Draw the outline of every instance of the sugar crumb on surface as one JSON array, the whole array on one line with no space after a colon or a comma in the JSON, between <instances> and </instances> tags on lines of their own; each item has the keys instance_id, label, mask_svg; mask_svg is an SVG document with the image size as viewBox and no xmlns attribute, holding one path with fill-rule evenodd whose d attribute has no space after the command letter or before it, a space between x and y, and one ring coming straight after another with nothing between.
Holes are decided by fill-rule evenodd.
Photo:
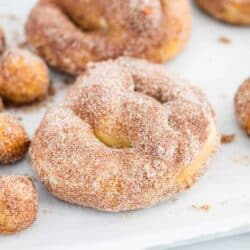
<instances>
[{"instance_id":1,"label":"sugar crumb on surface","mask_svg":"<svg viewBox=\"0 0 250 250\"><path fill-rule=\"evenodd\" d=\"M55 87L54 86L50 84L48 91L48 95L53 97L54 96L55 96L57 92Z\"/></svg>"},{"instance_id":2,"label":"sugar crumb on surface","mask_svg":"<svg viewBox=\"0 0 250 250\"><path fill-rule=\"evenodd\" d=\"M206 211L206 212L211 209L211 205L207 204L202 204L204 205L192 205L192 208L197 209L202 211Z\"/></svg>"},{"instance_id":3,"label":"sugar crumb on surface","mask_svg":"<svg viewBox=\"0 0 250 250\"><path fill-rule=\"evenodd\" d=\"M222 36L221 37L220 36L218 40L220 43L227 44L231 44L231 40L227 37L226 36Z\"/></svg>"},{"instance_id":4,"label":"sugar crumb on surface","mask_svg":"<svg viewBox=\"0 0 250 250\"><path fill-rule=\"evenodd\" d=\"M236 136L235 134L222 134L221 137L221 142L222 144L226 144L230 143L234 141Z\"/></svg>"}]
</instances>

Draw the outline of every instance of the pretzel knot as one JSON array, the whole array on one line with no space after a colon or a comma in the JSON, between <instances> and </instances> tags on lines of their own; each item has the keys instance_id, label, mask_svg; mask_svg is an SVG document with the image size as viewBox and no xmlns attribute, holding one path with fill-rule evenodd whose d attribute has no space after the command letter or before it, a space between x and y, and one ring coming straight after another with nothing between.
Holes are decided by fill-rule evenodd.
<instances>
[{"instance_id":1,"label":"pretzel knot","mask_svg":"<svg viewBox=\"0 0 250 250\"><path fill-rule=\"evenodd\" d=\"M43 182L52 193L59 198L70 202L107 211L120 211L137 209L151 206L164 199L191 186L205 169L206 162L215 149L217 142L217 135L214 114L210 105L203 94L198 89L167 73L163 67L138 59L120 58L115 61L110 61L89 65L85 74L79 77L62 104L48 112L42 122L33 140L30 153L34 168Z\"/></svg>"}]
</instances>

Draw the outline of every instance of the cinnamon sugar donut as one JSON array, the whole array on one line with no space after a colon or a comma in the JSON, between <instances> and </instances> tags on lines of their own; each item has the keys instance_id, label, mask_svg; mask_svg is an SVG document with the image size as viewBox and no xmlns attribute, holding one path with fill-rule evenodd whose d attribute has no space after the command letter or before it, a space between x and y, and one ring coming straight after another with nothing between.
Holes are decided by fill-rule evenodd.
<instances>
[{"instance_id":1,"label":"cinnamon sugar donut","mask_svg":"<svg viewBox=\"0 0 250 250\"><path fill-rule=\"evenodd\" d=\"M33 181L29 177L13 176L0 176L0 234L12 234L20 231L25 229L33 224L36 219L37 215L37 208L38 198Z\"/></svg>"},{"instance_id":2,"label":"cinnamon sugar donut","mask_svg":"<svg viewBox=\"0 0 250 250\"><path fill-rule=\"evenodd\" d=\"M0 164L10 164L22 159L25 155L28 149L30 143L26 132L22 125L21 126L20 122L13 118L9 115L5 113L0 113Z\"/></svg>"},{"instance_id":3,"label":"cinnamon sugar donut","mask_svg":"<svg viewBox=\"0 0 250 250\"><path fill-rule=\"evenodd\" d=\"M202 9L208 13L221 20L232 24L243 25L250 25L250 0L196 0L197 3L200 7Z\"/></svg>"},{"instance_id":4,"label":"cinnamon sugar donut","mask_svg":"<svg viewBox=\"0 0 250 250\"><path fill-rule=\"evenodd\" d=\"M235 109L238 120L240 124L246 131L249 136L250 134L250 78L249 78L240 86L236 94L235 99Z\"/></svg>"},{"instance_id":5,"label":"cinnamon sugar donut","mask_svg":"<svg viewBox=\"0 0 250 250\"><path fill-rule=\"evenodd\" d=\"M49 82L48 70L46 65L40 58L33 54L27 51L19 49L8 49L3 55L0 60L0 95L3 99L7 101L18 105L30 103L35 101L44 99L46 95L48 90Z\"/></svg>"},{"instance_id":6,"label":"cinnamon sugar donut","mask_svg":"<svg viewBox=\"0 0 250 250\"><path fill-rule=\"evenodd\" d=\"M188 39L191 28L191 12L188 0L153 0L149 1L143 0L107 0L103 1L95 0L45 0L39 2L32 11L26 25L27 40L37 51L42 56L53 66L57 68L72 74L76 74L82 71L88 62L93 61L99 61L111 58L115 58L122 55L144 58L154 62L164 62L174 57L185 45Z\"/></svg>"},{"instance_id":7,"label":"cinnamon sugar donut","mask_svg":"<svg viewBox=\"0 0 250 250\"><path fill-rule=\"evenodd\" d=\"M1 27L0 28L0 54L4 51L5 47L5 39L3 31Z\"/></svg>"},{"instance_id":8,"label":"cinnamon sugar donut","mask_svg":"<svg viewBox=\"0 0 250 250\"><path fill-rule=\"evenodd\" d=\"M205 170L207 161L215 149L218 141L214 113L206 98L198 89L167 73L164 67L138 59L120 58L115 61L110 61L89 65L85 73L79 78L67 95L66 100L57 107L52 108L45 116L33 139L30 154L34 168L44 185L58 198L73 203L107 211L121 211L138 209L152 206L162 200L191 186Z\"/></svg>"}]
</instances>

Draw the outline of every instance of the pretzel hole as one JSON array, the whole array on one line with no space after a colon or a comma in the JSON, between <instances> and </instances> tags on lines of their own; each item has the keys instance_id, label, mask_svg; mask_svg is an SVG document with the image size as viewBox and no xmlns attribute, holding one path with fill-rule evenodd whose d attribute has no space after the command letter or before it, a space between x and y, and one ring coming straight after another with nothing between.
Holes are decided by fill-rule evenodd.
<instances>
[{"instance_id":1,"label":"pretzel hole","mask_svg":"<svg viewBox=\"0 0 250 250\"><path fill-rule=\"evenodd\" d=\"M127 137L121 134L115 135L110 135L100 130L98 130L94 132L95 136L103 143L107 146L113 148L127 148L132 147L131 143Z\"/></svg>"},{"instance_id":2,"label":"pretzel hole","mask_svg":"<svg viewBox=\"0 0 250 250\"><path fill-rule=\"evenodd\" d=\"M106 117L106 119L98 121L97 126L94 126L94 133L97 139L98 139L107 146L113 148L127 148L132 147L132 144L129 139L126 132L124 130L124 126L122 126L116 119L112 120L112 118L108 117Z\"/></svg>"}]
</instances>

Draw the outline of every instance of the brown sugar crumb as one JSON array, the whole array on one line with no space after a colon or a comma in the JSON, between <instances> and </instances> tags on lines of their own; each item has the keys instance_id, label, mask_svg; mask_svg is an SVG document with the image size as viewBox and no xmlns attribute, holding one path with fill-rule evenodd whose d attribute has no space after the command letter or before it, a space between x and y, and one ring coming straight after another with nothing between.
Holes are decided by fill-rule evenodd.
<instances>
[{"instance_id":1,"label":"brown sugar crumb","mask_svg":"<svg viewBox=\"0 0 250 250\"><path fill-rule=\"evenodd\" d=\"M57 91L56 90L54 86L52 85L50 85L48 91L48 95L53 97L54 96L55 96Z\"/></svg>"},{"instance_id":2,"label":"brown sugar crumb","mask_svg":"<svg viewBox=\"0 0 250 250\"><path fill-rule=\"evenodd\" d=\"M65 78L64 80L63 78L63 83L67 85L73 83L75 81L67 78Z\"/></svg>"},{"instance_id":3,"label":"brown sugar crumb","mask_svg":"<svg viewBox=\"0 0 250 250\"><path fill-rule=\"evenodd\" d=\"M222 134L221 139L221 143L223 144L227 144L232 142L235 138L235 134L231 134L225 135Z\"/></svg>"},{"instance_id":4,"label":"brown sugar crumb","mask_svg":"<svg viewBox=\"0 0 250 250\"><path fill-rule=\"evenodd\" d=\"M198 209L202 211L206 211L207 212L211 207L211 206L207 204L204 204L199 206L195 205L192 205L192 208Z\"/></svg>"},{"instance_id":5,"label":"brown sugar crumb","mask_svg":"<svg viewBox=\"0 0 250 250\"><path fill-rule=\"evenodd\" d=\"M218 39L220 43L226 44L230 44L231 42L232 41L228 38L224 36L222 36Z\"/></svg>"}]
</instances>

